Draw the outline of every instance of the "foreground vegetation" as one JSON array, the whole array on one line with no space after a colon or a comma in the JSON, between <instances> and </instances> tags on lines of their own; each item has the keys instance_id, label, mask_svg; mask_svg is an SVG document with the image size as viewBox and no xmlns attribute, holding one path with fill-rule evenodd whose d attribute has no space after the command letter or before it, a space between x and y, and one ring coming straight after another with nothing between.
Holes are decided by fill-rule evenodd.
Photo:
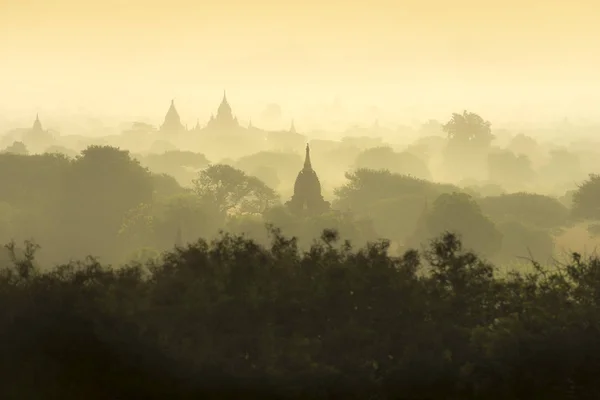
<instances>
[{"instance_id":1,"label":"foreground vegetation","mask_svg":"<svg viewBox=\"0 0 600 400\"><path fill-rule=\"evenodd\" d=\"M296 242L273 230L271 247L262 246L242 236L224 235L212 242L201 241L166 253L159 261L116 268L105 267L92 258L49 270L34 263L35 246L27 246L23 254L9 246L12 264L3 270L0 280L0 349L1 398L6 399L43 398L77 399L250 398L513 399L599 398L600 384L595 375L600 365L600 259L583 260L576 253L570 264L549 271L535 265L531 274L495 275L495 268L475 255L464 251L458 238L449 233L432 242L427 252L408 251L401 257L389 257L387 242L378 242L358 250L338 241L335 231L324 231L321 239L305 252L298 249Z\"/></svg>"}]
</instances>

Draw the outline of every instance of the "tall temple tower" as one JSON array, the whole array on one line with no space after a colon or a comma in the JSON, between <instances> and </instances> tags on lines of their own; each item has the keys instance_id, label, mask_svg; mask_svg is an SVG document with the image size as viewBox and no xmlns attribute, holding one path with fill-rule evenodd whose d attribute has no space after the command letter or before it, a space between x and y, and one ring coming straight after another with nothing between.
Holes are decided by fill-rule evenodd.
<instances>
[{"instance_id":1,"label":"tall temple tower","mask_svg":"<svg viewBox=\"0 0 600 400\"><path fill-rule=\"evenodd\" d=\"M31 128L23 133L22 139L27 146L36 150L41 150L52 144L54 139L52 133L49 131L44 129L38 115L36 115L36 118Z\"/></svg>"},{"instance_id":2,"label":"tall temple tower","mask_svg":"<svg viewBox=\"0 0 600 400\"><path fill-rule=\"evenodd\" d=\"M310 149L307 143L304 165L303 169L299 173L296 179L294 187L294 193L291 199L285 205L294 213L300 215L314 215L323 213L329 210L331 204L324 200L321 194L321 187L320 182L316 173L312 167L310 156Z\"/></svg>"},{"instance_id":3,"label":"tall temple tower","mask_svg":"<svg viewBox=\"0 0 600 400\"><path fill-rule=\"evenodd\" d=\"M175 134L180 133L186 131L186 129L181 122L181 119L178 113L174 104L174 100L172 100L168 111L166 115L163 123L160 128L160 132L171 134Z\"/></svg>"},{"instance_id":4,"label":"tall temple tower","mask_svg":"<svg viewBox=\"0 0 600 400\"><path fill-rule=\"evenodd\" d=\"M206 128L222 131L228 131L235 130L239 128L239 124L237 120L232 113L232 109L228 102L225 90L224 92L222 102L218 108L216 117L212 116Z\"/></svg>"},{"instance_id":5,"label":"tall temple tower","mask_svg":"<svg viewBox=\"0 0 600 400\"><path fill-rule=\"evenodd\" d=\"M39 118L39 114L36 114L36 118L32 127L31 132L35 134L42 133L44 133L44 131L41 123Z\"/></svg>"}]
</instances>

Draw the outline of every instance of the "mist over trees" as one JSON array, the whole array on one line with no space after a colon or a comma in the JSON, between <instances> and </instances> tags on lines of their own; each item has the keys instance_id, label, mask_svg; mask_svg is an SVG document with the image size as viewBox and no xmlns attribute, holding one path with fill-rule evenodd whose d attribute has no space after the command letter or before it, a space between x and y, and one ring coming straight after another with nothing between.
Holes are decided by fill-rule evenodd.
<instances>
[{"instance_id":1,"label":"mist over trees","mask_svg":"<svg viewBox=\"0 0 600 400\"><path fill-rule=\"evenodd\" d=\"M600 388L592 377L600 359L597 296L598 258L591 252L600 239L600 152L590 137L556 144L536 134L493 129L493 123L472 111L451 114L445 122L431 120L414 128L350 127L337 135L302 131L301 121L283 122L282 106L272 104L263 112L280 130L240 122L225 93L214 115L205 124L185 125L173 101L160 126L136 120L120 134L97 137L67 135L45 128L38 116L32 128L7 132L0 155L0 242L8 244L0 253L1 338L2 398L224 398L245 395L264 398L470 398L475 399L596 397Z\"/></svg>"}]
</instances>

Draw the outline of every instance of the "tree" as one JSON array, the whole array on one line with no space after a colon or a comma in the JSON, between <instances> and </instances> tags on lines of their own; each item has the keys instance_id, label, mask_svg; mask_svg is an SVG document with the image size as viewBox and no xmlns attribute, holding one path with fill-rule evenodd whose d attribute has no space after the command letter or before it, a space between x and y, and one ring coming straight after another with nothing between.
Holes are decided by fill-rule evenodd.
<instances>
[{"instance_id":1,"label":"tree","mask_svg":"<svg viewBox=\"0 0 600 400\"><path fill-rule=\"evenodd\" d=\"M417 195L412 195L408 194L403 196L399 196L374 202L368 210L368 214L373 221L374 227L376 231L380 236L403 244L414 233L421 214L425 208L427 203L427 198Z\"/></svg>"},{"instance_id":2,"label":"tree","mask_svg":"<svg viewBox=\"0 0 600 400\"><path fill-rule=\"evenodd\" d=\"M533 154L535 154L538 149L538 144L536 140L529 136L519 133L511 140L507 149L517 154L524 154L530 156Z\"/></svg>"},{"instance_id":3,"label":"tree","mask_svg":"<svg viewBox=\"0 0 600 400\"><path fill-rule=\"evenodd\" d=\"M494 196L490 196L477 200L484 214L496 223L513 222L518 222L531 227L548 230L559 228L565 225L568 221L569 215L569 210L558 199L548 196L532 193L519 192Z\"/></svg>"},{"instance_id":4,"label":"tree","mask_svg":"<svg viewBox=\"0 0 600 400\"><path fill-rule=\"evenodd\" d=\"M300 248L308 250L321 235L324 229L333 229L338 232L340 238L351 243L355 246L360 247L371 241L373 241L381 237L376 234L371 220L357 215L350 212L342 212L334 210L318 215L298 215L293 213L286 207L275 207L264 213L261 229L262 237L264 241L264 221L270 226L278 227L284 235L297 238Z\"/></svg>"},{"instance_id":5,"label":"tree","mask_svg":"<svg viewBox=\"0 0 600 400\"><path fill-rule=\"evenodd\" d=\"M72 163L64 184L63 230L70 237L72 247L85 254L104 255L112 253L119 245L115 242L125 214L133 208L143 203L151 203L154 189L151 173L130 157L129 152L108 146L89 146ZM87 229L91 225L94 229Z\"/></svg>"},{"instance_id":6,"label":"tree","mask_svg":"<svg viewBox=\"0 0 600 400\"><path fill-rule=\"evenodd\" d=\"M446 232L458 234L466 246L487 256L492 256L500 250L502 242L502 236L495 226L493 222L483 215L479 206L470 196L464 193L446 193L441 195L435 200L430 208L425 210L416 232L412 240L412 245L426 242Z\"/></svg>"},{"instance_id":7,"label":"tree","mask_svg":"<svg viewBox=\"0 0 600 400\"><path fill-rule=\"evenodd\" d=\"M162 197L167 197L188 192L189 192L189 189L181 187L175 178L170 175L166 174L152 174L152 178L155 196Z\"/></svg>"},{"instance_id":8,"label":"tree","mask_svg":"<svg viewBox=\"0 0 600 400\"><path fill-rule=\"evenodd\" d=\"M216 235L220 229L222 229L225 223L225 219L223 215L215 204L204 200L193 193L187 193L185 194L175 195L156 204L154 208L154 226L156 239L161 248L170 247L176 237L184 243L197 241L200 238L210 238Z\"/></svg>"},{"instance_id":9,"label":"tree","mask_svg":"<svg viewBox=\"0 0 600 400\"><path fill-rule=\"evenodd\" d=\"M572 212L574 217L584 219L600 219L600 174L590 174L589 179L579 186L579 187L573 195L573 201Z\"/></svg>"},{"instance_id":10,"label":"tree","mask_svg":"<svg viewBox=\"0 0 600 400\"><path fill-rule=\"evenodd\" d=\"M335 189L334 192L337 198L335 204L338 209L348 209L359 213L364 212L370 208L374 203L384 199L388 199L397 198L405 196L416 196L426 199L435 199L440 193L459 191L458 187L451 185L435 183L428 181L404 175L394 174L386 170L375 170L362 168L345 174L347 181L344 185Z\"/></svg>"},{"instance_id":11,"label":"tree","mask_svg":"<svg viewBox=\"0 0 600 400\"><path fill-rule=\"evenodd\" d=\"M29 152L26 146L23 142L19 141L14 141L13 144L5 148L3 152L12 154L21 155L27 155L30 153Z\"/></svg>"},{"instance_id":12,"label":"tree","mask_svg":"<svg viewBox=\"0 0 600 400\"><path fill-rule=\"evenodd\" d=\"M210 166L199 173L198 178L193 181L194 191L204 200L210 201L217 205L221 213L251 213L258 214L277 203L278 199L276 192L259 179L248 175L242 171L229 165L220 164Z\"/></svg>"},{"instance_id":13,"label":"tree","mask_svg":"<svg viewBox=\"0 0 600 400\"><path fill-rule=\"evenodd\" d=\"M365 168L389 170L390 172L410 175L422 179L430 179L431 175L428 166L422 159L411 153L407 152L396 153L389 147L378 147L368 149L362 152L356 157L355 164L355 168Z\"/></svg>"},{"instance_id":14,"label":"tree","mask_svg":"<svg viewBox=\"0 0 600 400\"><path fill-rule=\"evenodd\" d=\"M132 249L136 249L148 247L153 245L154 223L153 209L152 204L147 203L143 203L127 211L127 212L123 217L123 222L118 232L118 238L127 242L127 249L123 250L126 252Z\"/></svg>"},{"instance_id":15,"label":"tree","mask_svg":"<svg viewBox=\"0 0 600 400\"><path fill-rule=\"evenodd\" d=\"M151 124L139 121L136 121L131 124L131 127L127 130L123 132L125 133L142 134L147 134L156 132L157 131L156 127L155 127Z\"/></svg>"},{"instance_id":16,"label":"tree","mask_svg":"<svg viewBox=\"0 0 600 400\"><path fill-rule=\"evenodd\" d=\"M529 157L525 155L517 155L509 151L503 151L495 152L488 155L488 167L489 177L492 182L498 183L505 187L517 187L521 188L533 181L534 177L534 172Z\"/></svg>"},{"instance_id":17,"label":"tree","mask_svg":"<svg viewBox=\"0 0 600 400\"><path fill-rule=\"evenodd\" d=\"M4 398L99 399L230 399L234 398L287 399L307 398L386 399L594 399L600 392L600 383L596 377L600 350L598 343L600 260L596 257L583 260L577 253L563 269L536 267L529 273L496 274L495 267L464 248L456 235L446 234L432 241L422 252L410 250L398 258L388 255L389 243L380 240L357 250L339 242L336 230L326 229L306 252L295 241L272 228L270 245L262 245L246 237L224 234L212 241L200 240L161 254L142 248L131 264L113 268L93 259L51 267L35 265L35 246L28 244L16 254L14 244L2 256L10 265L0 269L0 369L3 379L0 391Z\"/></svg>"},{"instance_id":18,"label":"tree","mask_svg":"<svg viewBox=\"0 0 600 400\"><path fill-rule=\"evenodd\" d=\"M75 158L78 154L78 152L69 148L63 146L57 145L52 145L48 147L47 147L44 152L46 153L53 154L61 154L66 156L70 158Z\"/></svg>"},{"instance_id":19,"label":"tree","mask_svg":"<svg viewBox=\"0 0 600 400\"><path fill-rule=\"evenodd\" d=\"M562 148L552 150L549 152L550 158L545 165L541 166L539 170L539 175L542 180L562 191L567 184L570 189L573 181L582 180L586 178L586 175L582 167L581 162L580 155L575 152Z\"/></svg>"},{"instance_id":20,"label":"tree","mask_svg":"<svg viewBox=\"0 0 600 400\"><path fill-rule=\"evenodd\" d=\"M123 221L118 237L129 245L125 253L135 249L146 248L155 248L161 250L171 249L174 245L197 241L200 238L211 238L215 236L225 223L224 217L214 205L203 200L193 193L183 193L164 198L155 198L153 202L148 204L141 204L128 211Z\"/></svg>"},{"instance_id":21,"label":"tree","mask_svg":"<svg viewBox=\"0 0 600 400\"><path fill-rule=\"evenodd\" d=\"M276 188L280 185L281 181L278 174L278 170L276 168L268 166L259 166L249 172L250 175L258 178L271 188Z\"/></svg>"},{"instance_id":22,"label":"tree","mask_svg":"<svg viewBox=\"0 0 600 400\"><path fill-rule=\"evenodd\" d=\"M498 225L498 229L503 234L502 249L495 259L496 261L505 262L513 262L521 258L528 260L532 258L536 261L542 263L548 262L553 255L554 247L554 241L548 230L544 230L528 226L516 221L509 221Z\"/></svg>"},{"instance_id":23,"label":"tree","mask_svg":"<svg viewBox=\"0 0 600 400\"><path fill-rule=\"evenodd\" d=\"M485 163L488 150L494 137L491 132L491 126L490 122L486 121L477 114L465 111L461 114L454 113L451 119L443 127L444 132L446 133L448 138L446 147L443 154L446 177L455 181L466 178L484 179L486 174Z\"/></svg>"},{"instance_id":24,"label":"tree","mask_svg":"<svg viewBox=\"0 0 600 400\"><path fill-rule=\"evenodd\" d=\"M462 114L454 113L449 121L443 125L443 130L447 135L450 142L461 147L465 147L488 148L494 137L491 132L491 123L485 120L477 114L469 112L465 110Z\"/></svg>"}]
</instances>

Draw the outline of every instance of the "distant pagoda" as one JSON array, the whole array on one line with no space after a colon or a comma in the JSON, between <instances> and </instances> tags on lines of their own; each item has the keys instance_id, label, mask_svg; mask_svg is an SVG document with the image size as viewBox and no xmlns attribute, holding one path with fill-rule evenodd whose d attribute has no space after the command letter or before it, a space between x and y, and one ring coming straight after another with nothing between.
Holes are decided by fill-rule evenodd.
<instances>
[{"instance_id":1,"label":"distant pagoda","mask_svg":"<svg viewBox=\"0 0 600 400\"><path fill-rule=\"evenodd\" d=\"M307 143L304 165L303 169L299 173L296 179L294 187L294 193L292 197L286 204L290 211L298 215L314 215L324 213L330 209L330 203L325 201L321 193L321 187L319 179L312 167L310 156L310 149Z\"/></svg>"},{"instance_id":2,"label":"distant pagoda","mask_svg":"<svg viewBox=\"0 0 600 400\"><path fill-rule=\"evenodd\" d=\"M39 114L36 114L36 118L32 127L31 132L31 133L38 134L45 133L45 132L42 126L41 122L39 118Z\"/></svg>"},{"instance_id":3,"label":"distant pagoda","mask_svg":"<svg viewBox=\"0 0 600 400\"><path fill-rule=\"evenodd\" d=\"M40 150L44 149L48 146L51 145L54 139L53 134L49 130L45 130L43 127L38 114L31 128L24 131L22 138L29 148L30 147Z\"/></svg>"},{"instance_id":4,"label":"distant pagoda","mask_svg":"<svg viewBox=\"0 0 600 400\"><path fill-rule=\"evenodd\" d=\"M222 102L218 108L216 118L213 114L207 125L207 129L215 131L224 132L222 131L229 132L238 130L240 126L237 119L233 114L232 109L227 100L226 92L224 90Z\"/></svg>"},{"instance_id":5,"label":"distant pagoda","mask_svg":"<svg viewBox=\"0 0 600 400\"><path fill-rule=\"evenodd\" d=\"M174 100L172 100L168 111L166 115L163 123L160 128L160 132L168 134L176 134L181 133L186 131L185 126L181 122L180 116L175 107Z\"/></svg>"}]
</instances>

